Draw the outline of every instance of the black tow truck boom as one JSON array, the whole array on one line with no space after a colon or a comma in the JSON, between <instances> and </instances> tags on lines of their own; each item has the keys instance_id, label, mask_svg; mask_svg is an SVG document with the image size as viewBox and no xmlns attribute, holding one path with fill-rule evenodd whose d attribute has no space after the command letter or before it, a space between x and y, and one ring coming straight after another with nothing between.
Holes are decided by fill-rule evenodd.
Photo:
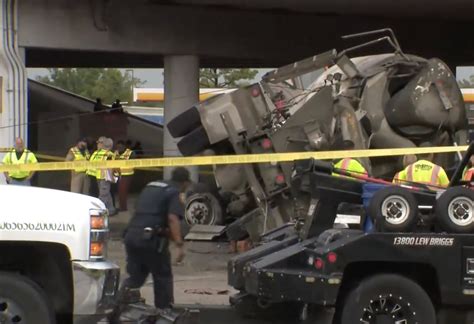
<instances>
[{"instance_id":1,"label":"black tow truck boom","mask_svg":"<svg viewBox=\"0 0 474 324\"><path fill-rule=\"evenodd\" d=\"M374 323L416 323L420 324L449 323L474 323L474 267L473 196L472 183L462 182L461 177L474 151L474 144L471 144L466 155L459 165L448 188L440 191L432 191L425 188L413 186L408 189L395 186L387 186L380 195L374 194L368 211L376 211L375 207L379 207L378 215L372 215L377 229L369 233L355 229L338 229L332 228L340 203L362 204L363 187L367 182L331 175L332 169L316 160L296 170L292 185L303 192L310 192L311 201L305 222L295 221L293 226L286 225L271 232L263 237L261 245L231 260L228 265L229 284L241 292L231 298L231 303L241 312L248 313L251 305L259 305L262 309L296 302L305 310L312 305L334 308L333 324ZM410 231L393 231L415 214L427 213L434 217L418 217ZM452 231L447 231L445 225L450 221L455 225ZM391 225L384 228L383 223Z\"/></svg>"}]
</instances>

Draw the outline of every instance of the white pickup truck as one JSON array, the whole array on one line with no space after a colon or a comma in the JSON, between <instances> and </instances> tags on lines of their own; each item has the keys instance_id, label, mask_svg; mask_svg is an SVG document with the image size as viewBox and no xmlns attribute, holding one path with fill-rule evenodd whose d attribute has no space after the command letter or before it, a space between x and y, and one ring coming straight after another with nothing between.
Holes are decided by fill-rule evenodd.
<instances>
[{"instance_id":1,"label":"white pickup truck","mask_svg":"<svg viewBox=\"0 0 474 324\"><path fill-rule=\"evenodd\" d=\"M0 185L0 323L20 323L37 324L90 322L91 318L102 315L110 310L117 292L120 271L118 266L106 260L108 228L108 216L105 207L101 201L92 197L56 190L8 185Z\"/></svg>"}]
</instances>

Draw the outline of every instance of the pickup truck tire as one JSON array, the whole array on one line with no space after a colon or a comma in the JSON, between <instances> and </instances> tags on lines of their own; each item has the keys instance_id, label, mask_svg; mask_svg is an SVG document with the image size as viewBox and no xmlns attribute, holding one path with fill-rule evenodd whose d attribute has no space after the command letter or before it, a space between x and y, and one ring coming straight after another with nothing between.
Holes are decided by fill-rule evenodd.
<instances>
[{"instance_id":1,"label":"pickup truck tire","mask_svg":"<svg viewBox=\"0 0 474 324\"><path fill-rule=\"evenodd\" d=\"M414 228L418 221L418 204L416 199L412 193L403 188L393 186L391 187L384 188L376 192L369 203L368 212L376 224L378 229L384 232L405 232L410 231Z\"/></svg>"},{"instance_id":2,"label":"pickup truck tire","mask_svg":"<svg viewBox=\"0 0 474 324\"><path fill-rule=\"evenodd\" d=\"M432 301L424 289L415 282L407 278L400 275L388 274L381 274L372 276L364 280L347 295L342 306L341 305L340 324L369 323L391 323L422 324L431 324L436 323L436 314Z\"/></svg>"},{"instance_id":3,"label":"pickup truck tire","mask_svg":"<svg viewBox=\"0 0 474 324\"><path fill-rule=\"evenodd\" d=\"M7 323L18 323L55 324L55 317L53 312L49 305L47 296L39 286L34 282L26 277L8 272L0 272L0 323L4 318Z\"/></svg>"},{"instance_id":4,"label":"pickup truck tire","mask_svg":"<svg viewBox=\"0 0 474 324\"><path fill-rule=\"evenodd\" d=\"M453 187L446 190L439 198L436 203L435 210L436 219L443 230L452 233L474 233L474 207L473 203L474 197L474 191L464 187Z\"/></svg>"}]
</instances>

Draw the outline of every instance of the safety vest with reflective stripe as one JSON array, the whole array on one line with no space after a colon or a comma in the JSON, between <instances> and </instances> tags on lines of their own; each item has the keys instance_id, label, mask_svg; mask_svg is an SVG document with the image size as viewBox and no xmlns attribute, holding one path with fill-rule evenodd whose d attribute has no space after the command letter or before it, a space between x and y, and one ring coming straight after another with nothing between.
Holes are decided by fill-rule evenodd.
<instances>
[{"instance_id":1,"label":"safety vest with reflective stripe","mask_svg":"<svg viewBox=\"0 0 474 324\"><path fill-rule=\"evenodd\" d=\"M445 187L449 185L449 180L446 173L443 168L429 161L424 160L420 160L408 166L407 168L400 172L398 178L401 180L405 180L409 182L419 183L441 187Z\"/></svg>"},{"instance_id":2,"label":"safety vest with reflective stripe","mask_svg":"<svg viewBox=\"0 0 474 324\"><path fill-rule=\"evenodd\" d=\"M120 160L129 160L131 156L133 153L133 151L129 149L126 149L119 157ZM120 174L123 176L133 175L134 173L134 169L132 168L121 168L120 170Z\"/></svg>"},{"instance_id":3,"label":"safety vest with reflective stripe","mask_svg":"<svg viewBox=\"0 0 474 324\"><path fill-rule=\"evenodd\" d=\"M94 151L90 158L89 162L104 161L109 159L113 159L114 155L111 151L110 151L102 149ZM87 169L86 174L95 177L100 180L105 178L106 169L102 169L91 168Z\"/></svg>"},{"instance_id":4,"label":"safety vest with reflective stripe","mask_svg":"<svg viewBox=\"0 0 474 324\"><path fill-rule=\"evenodd\" d=\"M392 183L395 184L403 184L403 180L402 182L400 178L400 173L403 171L399 171L401 172L397 172L393 178Z\"/></svg>"},{"instance_id":5,"label":"safety vest with reflective stripe","mask_svg":"<svg viewBox=\"0 0 474 324\"><path fill-rule=\"evenodd\" d=\"M463 176L463 180L466 181L474 181L474 167L472 167L466 171Z\"/></svg>"},{"instance_id":6,"label":"safety vest with reflective stripe","mask_svg":"<svg viewBox=\"0 0 474 324\"><path fill-rule=\"evenodd\" d=\"M88 161L90 158L90 154L88 150L86 149L83 154L80 149L75 146L75 147L70 148L70 152L74 157L74 161ZM82 173L86 171L87 170L83 168L79 168L74 170L76 171L74 172Z\"/></svg>"},{"instance_id":7,"label":"safety vest with reflective stripe","mask_svg":"<svg viewBox=\"0 0 474 324\"><path fill-rule=\"evenodd\" d=\"M13 149L4 156L3 160L3 164L10 165L28 164L32 163L36 163L38 162L34 153L26 149L23 152L18 160L15 149ZM8 173L11 178L18 179L22 179L26 178L30 175L30 171L10 171Z\"/></svg>"},{"instance_id":8,"label":"safety vest with reflective stripe","mask_svg":"<svg viewBox=\"0 0 474 324\"><path fill-rule=\"evenodd\" d=\"M352 175L359 176L367 176L368 174L366 170L362 165L360 162L355 159L351 158L345 158L337 162L334 166L334 168L337 169L343 170L348 172ZM333 173L334 176L343 176L336 173Z\"/></svg>"}]
</instances>

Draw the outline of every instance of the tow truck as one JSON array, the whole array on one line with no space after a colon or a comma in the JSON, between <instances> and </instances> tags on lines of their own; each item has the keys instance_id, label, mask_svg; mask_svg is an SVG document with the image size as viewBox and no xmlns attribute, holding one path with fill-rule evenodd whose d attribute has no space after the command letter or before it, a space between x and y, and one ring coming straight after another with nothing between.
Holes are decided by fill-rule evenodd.
<instances>
[{"instance_id":1,"label":"tow truck","mask_svg":"<svg viewBox=\"0 0 474 324\"><path fill-rule=\"evenodd\" d=\"M133 303L123 308L122 319L139 323L253 323L283 323L350 324L358 323L371 324L385 323L396 324L472 324L474 320L474 192L473 181L461 181L462 175L474 151L474 143L471 143L464 157L458 164L448 188L435 191L422 185L411 183L397 185L378 179L353 174L333 168L330 164L314 160L297 162L292 179L292 189L310 193L311 203L305 219L286 224L264 235L258 246L232 259L228 264L228 283L240 292L230 298L231 307L224 312L222 308L211 309L198 306L180 313L161 315L142 303ZM376 225L372 231L334 227L340 203L361 204L365 185L374 183L383 185L370 200L367 209Z\"/></svg>"},{"instance_id":2,"label":"tow truck","mask_svg":"<svg viewBox=\"0 0 474 324\"><path fill-rule=\"evenodd\" d=\"M312 161L296 168L292 183L299 190L311 193L311 203L304 223L297 222L279 228L265 235L261 245L232 259L228 265L229 284L241 292L231 298L231 302L237 310L245 314L291 303L300 304L303 316L314 305L334 309L333 324L376 323L418 324L447 323L474 323L474 278L473 183L461 181L462 174L474 150L472 142L466 154L457 168L448 187L444 190L434 191L415 184L406 184L402 187L386 183L386 188L380 189L369 202L368 210L375 221L375 231L369 232L353 229L333 229L338 206L342 203L362 204L363 186L370 182L382 183L383 181L366 177L349 178L331 176L334 170L318 161ZM407 225L412 226L409 231L397 231Z\"/></svg>"}]
</instances>

